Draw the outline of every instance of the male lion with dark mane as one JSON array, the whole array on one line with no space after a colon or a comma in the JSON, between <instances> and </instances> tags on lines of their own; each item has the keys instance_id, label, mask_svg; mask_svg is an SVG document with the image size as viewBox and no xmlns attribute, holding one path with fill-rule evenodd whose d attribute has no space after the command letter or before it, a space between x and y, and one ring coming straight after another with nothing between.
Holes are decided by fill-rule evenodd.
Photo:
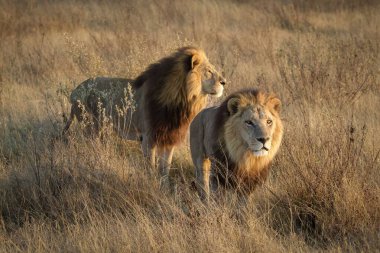
<instances>
[{"instance_id":1,"label":"male lion with dark mane","mask_svg":"<svg viewBox=\"0 0 380 253\"><path fill-rule=\"evenodd\" d=\"M95 129L99 130L100 115L99 106L108 115L112 117L113 124L120 136L142 140L143 153L155 167L157 149L159 160L159 169L162 176L168 176L169 169L172 159L174 147L184 140L191 120L206 106L208 95L220 97L224 91L225 80L210 63L203 50L193 47L185 47L179 49L173 54L151 65L134 80L118 78L98 78L86 80L72 92L71 97L72 108L70 117L65 127L64 132L68 130L75 116L79 121L83 120L82 114L84 109L95 118ZM126 105L132 96L128 91L128 87L132 88L133 98L136 105Z\"/></svg>"},{"instance_id":2,"label":"male lion with dark mane","mask_svg":"<svg viewBox=\"0 0 380 253\"><path fill-rule=\"evenodd\" d=\"M283 131L283 126L279 115L280 101L276 96L267 94L259 90L251 89L237 92L229 96L221 105L205 109L196 116L190 126L190 143L192 159L195 165L195 170L198 192L202 200L208 201L210 194L210 186L213 193L221 186L235 188L240 196L245 196L251 193L257 185L266 179L271 162L278 150L282 139Z\"/></svg>"}]
</instances>

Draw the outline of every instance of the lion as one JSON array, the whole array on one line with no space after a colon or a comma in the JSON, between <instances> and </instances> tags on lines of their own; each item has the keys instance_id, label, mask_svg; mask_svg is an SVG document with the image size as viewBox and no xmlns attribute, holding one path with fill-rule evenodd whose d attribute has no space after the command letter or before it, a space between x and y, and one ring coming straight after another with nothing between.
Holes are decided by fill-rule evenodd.
<instances>
[{"instance_id":1,"label":"lion","mask_svg":"<svg viewBox=\"0 0 380 253\"><path fill-rule=\"evenodd\" d=\"M110 78L98 78L86 80L75 89L71 95L72 107L70 117L65 127L64 132L68 130L75 116L80 121L84 119L79 114L85 107L96 120L94 121L100 122L98 109L99 101L106 115L112 114L113 124L118 126L120 136L129 138L134 137L141 141L144 156L148 158L152 166L156 166L156 152L158 156L160 176L167 178L173 155L174 147L184 140L191 121L206 105L208 96L220 97L223 93L226 80L209 61L204 51L195 47L185 47L179 49L170 56L166 57L151 65L134 80ZM125 106L125 101L130 99L131 95L126 95L124 91L129 84L132 89L132 94L135 104L133 112L129 107L121 114L116 112ZM100 124L95 124L97 131ZM133 134L126 133L125 128Z\"/></svg>"},{"instance_id":2,"label":"lion","mask_svg":"<svg viewBox=\"0 0 380 253\"><path fill-rule=\"evenodd\" d=\"M215 193L220 187L236 189L239 196L247 196L254 190L255 186L265 181L271 164L280 146L283 134L283 125L279 115L281 103L277 96L255 89L249 89L236 92L229 96L221 105L205 109L196 116L190 126L190 146L192 159L195 166L195 171L197 188L200 198L207 202L211 193Z\"/></svg>"}]
</instances>

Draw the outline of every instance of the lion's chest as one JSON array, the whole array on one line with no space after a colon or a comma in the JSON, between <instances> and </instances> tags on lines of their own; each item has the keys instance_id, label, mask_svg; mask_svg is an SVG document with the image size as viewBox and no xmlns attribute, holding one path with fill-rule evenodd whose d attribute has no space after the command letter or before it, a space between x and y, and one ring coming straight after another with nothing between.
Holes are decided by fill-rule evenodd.
<instances>
[{"instance_id":1,"label":"lion's chest","mask_svg":"<svg viewBox=\"0 0 380 253\"><path fill-rule=\"evenodd\" d=\"M224 158L221 156L213 162L216 166L213 167L217 170L217 175L226 186L237 187L250 191L254 189L256 185L262 182L266 179L268 172L270 161L266 159L258 158L247 152L247 153L243 155L239 161L235 162L228 158L224 154Z\"/></svg>"}]
</instances>

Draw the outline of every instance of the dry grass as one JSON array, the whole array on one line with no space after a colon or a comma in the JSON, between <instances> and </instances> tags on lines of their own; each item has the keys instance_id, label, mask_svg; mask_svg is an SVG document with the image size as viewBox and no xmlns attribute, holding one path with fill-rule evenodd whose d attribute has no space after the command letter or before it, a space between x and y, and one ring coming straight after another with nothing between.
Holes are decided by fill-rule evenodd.
<instances>
[{"instance_id":1,"label":"dry grass","mask_svg":"<svg viewBox=\"0 0 380 253\"><path fill-rule=\"evenodd\" d=\"M244 252L355 251L374 252L380 249L380 98L380 24L379 7L375 1L336 0L332 1L187 1L0 1L0 252L187 252ZM192 169L187 144L175 153L173 192L161 192L156 174L151 175L137 144L123 141L111 134L103 141L84 138L77 123L66 143L56 139L63 126L62 113L68 111L67 94L75 85L91 76L111 76L134 77L150 63L169 53L175 48L193 43L204 48L212 62L223 69L229 82L228 93L243 87L254 86L276 92L283 99L283 114L286 130L283 144L273 166L269 180L254 193L246 208L237 208L235 194L229 193L218 203L213 203L207 208L201 204L191 186Z\"/></svg>"}]
</instances>

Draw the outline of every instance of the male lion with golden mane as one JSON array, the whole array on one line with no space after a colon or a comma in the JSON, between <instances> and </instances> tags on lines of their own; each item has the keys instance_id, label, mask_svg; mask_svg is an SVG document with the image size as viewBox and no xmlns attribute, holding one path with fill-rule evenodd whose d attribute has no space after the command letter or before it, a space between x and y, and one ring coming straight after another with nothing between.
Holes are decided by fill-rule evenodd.
<instances>
[{"instance_id":1,"label":"male lion with golden mane","mask_svg":"<svg viewBox=\"0 0 380 253\"><path fill-rule=\"evenodd\" d=\"M64 129L66 133L75 115L78 121L83 120L82 113L84 107L99 123L99 100L105 110L105 114L111 115L114 126L117 126L118 132L121 136L130 138L132 136L142 141L143 154L149 159L151 164L155 166L157 149L159 160L159 169L162 176L167 176L172 159L174 147L184 139L191 121L206 105L208 95L218 97L222 95L226 81L216 70L214 66L210 63L203 50L193 47L185 47L179 49L171 55L162 59L151 65L134 80L115 78L97 78L87 80L81 84L72 92L71 97L72 108L70 117ZM131 98L127 91L130 84L136 106L125 106ZM136 109L131 111L130 107ZM96 128L100 127L95 123ZM123 112L122 108L127 108Z\"/></svg>"},{"instance_id":2,"label":"male lion with golden mane","mask_svg":"<svg viewBox=\"0 0 380 253\"><path fill-rule=\"evenodd\" d=\"M267 94L259 90L251 89L237 92L229 96L221 105L205 109L196 116L190 126L190 143L192 159L195 165L195 170L198 192L202 200L208 201L210 194L210 186L213 193L221 186L235 188L240 196L248 195L254 190L255 186L266 179L271 162L278 150L282 139L283 131L283 126L279 115L280 101L276 96Z\"/></svg>"}]
</instances>

